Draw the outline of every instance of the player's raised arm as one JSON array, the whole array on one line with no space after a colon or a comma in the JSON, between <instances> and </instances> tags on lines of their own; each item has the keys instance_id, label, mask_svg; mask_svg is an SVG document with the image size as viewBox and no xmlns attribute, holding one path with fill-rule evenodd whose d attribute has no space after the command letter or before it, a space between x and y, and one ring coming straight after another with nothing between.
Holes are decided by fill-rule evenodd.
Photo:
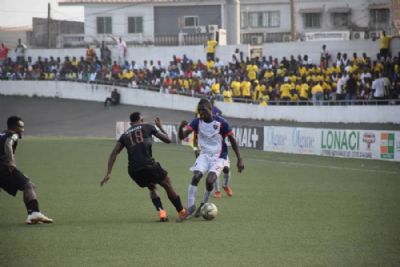
<instances>
[{"instance_id":1,"label":"player's raised arm","mask_svg":"<svg viewBox=\"0 0 400 267\"><path fill-rule=\"evenodd\" d=\"M244 167L244 163L242 158L241 157L238 145L237 144L236 140L233 135L228 135L228 138L235 153L237 158L237 164L238 172L241 173L243 171Z\"/></svg>"},{"instance_id":2,"label":"player's raised arm","mask_svg":"<svg viewBox=\"0 0 400 267\"><path fill-rule=\"evenodd\" d=\"M121 151L123 149L123 145L119 142L117 142L114 147L109 157L107 166L107 170L106 174L102 180L101 179L100 185L102 186L108 182L111 178L111 173L115 162L118 155Z\"/></svg>"},{"instance_id":3,"label":"player's raised arm","mask_svg":"<svg viewBox=\"0 0 400 267\"><path fill-rule=\"evenodd\" d=\"M185 138L191 133L193 132L193 129L191 127L184 129L188 124L189 123L185 120L183 120L180 125L178 131L178 136L180 140L181 140Z\"/></svg>"},{"instance_id":4,"label":"player's raised arm","mask_svg":"<svg viewBox=\"0 0 400 267\"><path fill-rule=\"evenodd\" d=\"M171 143L171 139L168 136L161 123L161 121L159 117L158 116L155 120L155 123L156 125L159 129L160 130L155 136L165 143Z\"/></svg>"}]
</instances>

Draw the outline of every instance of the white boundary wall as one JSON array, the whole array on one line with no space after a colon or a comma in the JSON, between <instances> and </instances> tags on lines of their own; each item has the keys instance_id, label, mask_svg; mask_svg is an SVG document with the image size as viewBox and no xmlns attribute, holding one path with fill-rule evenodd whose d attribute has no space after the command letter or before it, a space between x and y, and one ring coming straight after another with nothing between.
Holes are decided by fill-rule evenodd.
<instances>
[{"instance_id":1,"label":"white boundary wall","mask_svg":"<svg viewBox=\"0 0 400 267\"><path fill-rule=\"evenodd\" d=\"M351 158L359 158L400 161L400 131L357 130L329 129L301 128L287 127L264 126L264 151L291 153L300 154L307 154Z\"/></svg>"},{"instance_id":2,"label":"white boundary wall","mask_svg":"<svg viewBox=\"0 0 400 267\"><path fill-rule=\"evenodd\" d=\"M362 130L331 129L290 127L284 127L268 126L260 127L260 131L253 129L252 134L248 131L246 139L251 139L251 135L255 135L255 140L262 146L248 146L250 142L241 142L244 136L236 133L242 132L249 129L239 126L236 129L235 139L240 147L247 147L264 151L314 155L340 157L349 158L372 159L394 161L400 161L400 131ZM172 142L184 145L188 145L192 144L192 135L180 142L178 138L178 124L166 124L164 127ZM120 121L116 123L116 140L130 127L129 122ZM153 141L158 142L157 137Z\"/></svg>"},{"instance_id":3,"label":"white boundary wall","mask_svg":"<svg viewBox=\"0 0 400 267\"><path fill-rule=\"evenodd\" d=\"M117 88L121 94L121 103L141 106L154 107L187 111L193 111L198 102L198 98L171 94L166 94L138 89L86 83L55 81L0 81L0 94L5 95L20 95L24 96L57 97L61 98L103 102L105 98L110 96L112 89ZM218 107L222 109L227 117L255 119L258 120L283 120L303 122L364 123L391 123L400 124L400 105L362 106L270 106L264 107L252 104L217 102Z\"/></svg>"}]
</instances>

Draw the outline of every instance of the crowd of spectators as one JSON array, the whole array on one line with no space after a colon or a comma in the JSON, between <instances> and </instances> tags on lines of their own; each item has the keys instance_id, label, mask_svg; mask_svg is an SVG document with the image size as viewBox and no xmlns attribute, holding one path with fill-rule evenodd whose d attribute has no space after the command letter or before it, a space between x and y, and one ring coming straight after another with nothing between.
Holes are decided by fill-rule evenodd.
<instances>
[{"instance_id":1,"label":"crowd of spectators","mask_svg":"<svg viewBox=\"0 0 400 267\"><path fill-rule=\"evenodd\" d=\"M29 57L25 58L19 54L18 59L14 61L10 58L2 59L0 69L0 79L7 80L63 80L104 83L109 83L131 87L148 87L164 93L211 96L220 101L231 102L235 101L256 103L261 105L276 104L321 104L328 100L347 103L351 103L356 100L381 99L398 99L400 92L400 55L393 56L389 55L382 56L378 54L376 60L372 60L365 53L348 55L344 53L330 54L326 46L322 46L321 55L319 62L312 62L307 55L293 55L279 59L271 56L251 59L237 49L229 62L222 62L216 55L215 60L194 61L185 55L172 57L171 61L166 64L160 61L146 60L139 64L134 61L121 60L119 55L120 63L111 60L111 52L106 49L101 49L101 54L97 56L94 49L88 47L85 56L75 57L55 58L51 56L47 58L38 57L35 61Z\"/></svg>"}]
</instances>

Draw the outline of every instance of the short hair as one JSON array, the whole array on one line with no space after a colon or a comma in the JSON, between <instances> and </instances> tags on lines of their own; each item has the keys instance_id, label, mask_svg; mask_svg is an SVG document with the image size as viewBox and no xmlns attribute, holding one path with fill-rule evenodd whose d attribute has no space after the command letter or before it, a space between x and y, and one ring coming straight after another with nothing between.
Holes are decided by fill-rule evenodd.
<instances>
[{"instance_id":1,"label":"short hair","mask_svg":"<svg viewBox=\"0 0 400 267\"><path fill-rule=\"evenodd\" d=\"M140 120L141 118L141 113L139 112L134 112L130 114L130 122L136 122Z\"/></svg>"},{"instance_id":2,"label":"short hair","mask_svg":"<svg viewBox=\"0 0 400 267\"><path fill-rule=\"evenodd\" d=\"M207 99L206 98L202 98L202 100L201 98L198 104L198 106L203 105L207 105L211 107L212 106L211 102Z\"/></svg>"},{"instance_id":3,"label":"short hair","mask_svg":"<svg viewBox=\"0 0 400 267\"><path fill-rule=\"evenodd\" d=\"M23 120L20 117L16 116L10 116L7 120L7 128L10 129L15 127L18 126L18 122Z\"/></svg>"}]
</instances>

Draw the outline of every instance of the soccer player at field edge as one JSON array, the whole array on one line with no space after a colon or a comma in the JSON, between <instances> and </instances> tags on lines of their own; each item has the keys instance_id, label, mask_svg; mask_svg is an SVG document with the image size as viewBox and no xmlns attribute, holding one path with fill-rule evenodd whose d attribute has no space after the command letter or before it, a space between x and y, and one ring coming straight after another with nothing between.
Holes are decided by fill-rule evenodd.
<instances>
[{"instance_id":1,"label":"soccer player at field edge","mask_svg":"<svg viewBox=\"0 0 400 267\"><path fill-rule=\"evenodd\" d=\"M119 153L126 147L128 155L128 172L133 181L140 187L149 189L152 202L159 214L159 219L163 222L168 221L168 216L166 210L164 210L161 200L157 192L157 183L164 188L170 200L176 209L180 218L186 216L186 211L183 207L179 196L172 185L171 179L168 174L152 156L152 136L156 137L165 143L172 143L162 126L161 121L157 116L155 123L159 130L153 125L144 122L140 112L133 112L130 116L130 121L131 127L124 133L120 137L116 143L109 157L106 174L99 185L104 186L111 178L111 173L115 162Z\"/></svg>"},{"instance_id":2,"label":"soccer player at field edge","mask_svg":"<svg viewBox=\"0 0 400 267\"><path fill-rule=\"evenodd\" d=\"M25 176L16 166L16 162L14 156L18 143L18 139L21 139L24 131L24 122L19 116L10 116L7 121L7 129L0 133L0 187L13 196L16 196L17 191L19 190L23 192L23 198L28 214L25 224L49 223L54 221L40 212L35 186L28 177Z\"/></svg>"},{"instance_id":3,"label":"soccer player at field edge","mask_svg":"<svg viewBox=\"0 0 400 267\"><path fill-rule=\"evenodd\" d=\"M186 121L182 121L179 127L178 135L181 140L193 132L197 133L198 142L202 149L192 168L193 176L188 188L188 201L187 212L183 219L189 219L196 210L196 215L200 215L200 210L203 204L208 202L208 199L213 189L213 185L223 169L223 161L227 155L227 146L223 139L227 136L237 157L237 168L240 173L244 168L243 160L240 155L239 148L233 135L232 129L226 120L221 117L212 115L212 104L206 99L200 99L198 106L199 118L195 118L189 125ZM199 182L202 176L207 173L206 184L206 188L203 199L197 211L195 203ZM181 221L183 221L181 216Z\"/></svg>"}]
</instances>

